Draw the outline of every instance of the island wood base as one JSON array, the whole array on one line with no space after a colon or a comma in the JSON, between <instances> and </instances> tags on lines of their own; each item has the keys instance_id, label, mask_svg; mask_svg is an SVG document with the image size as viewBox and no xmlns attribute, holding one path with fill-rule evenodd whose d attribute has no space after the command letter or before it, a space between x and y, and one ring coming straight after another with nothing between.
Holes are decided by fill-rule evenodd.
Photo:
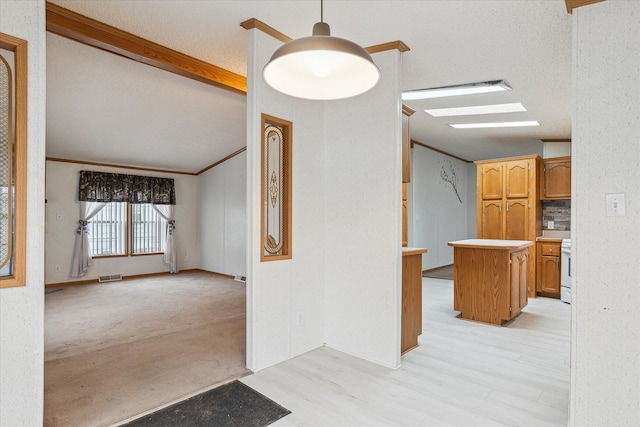
<instances>
[{"instance_id":1,"label":"island wood base","mask_svg":"<svg viewBox=\"0 0 640 427\"><path fill-rule=\"evenodd\" d=\"M529 247L534 243L529 241L489 240L483 239L471 239L448 243L454 247L454 310L461 312L460 318L501 326L517 316L528 303L528 277Z\"/></svg>"}]
</instances>

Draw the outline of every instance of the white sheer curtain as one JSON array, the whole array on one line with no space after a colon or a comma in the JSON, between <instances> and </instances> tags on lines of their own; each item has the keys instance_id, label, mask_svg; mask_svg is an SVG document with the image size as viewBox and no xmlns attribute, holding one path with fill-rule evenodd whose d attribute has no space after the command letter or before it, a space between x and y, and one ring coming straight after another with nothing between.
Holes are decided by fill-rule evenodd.
<instances>
[{"instance_id":1,"label":"white sheer curtain","mask_svg":"<svg viewBox=\"0 0 640 427\"><path fill-rule=\"evenodd\" d=\"M90 220L101 210L107 205L107 203L99 202L92 202L80 201L80 220L78 221L79 225L77 229L76 243L75 245L71 276L74 277L83 277L91 264L91 258L89 244L87 225Z\"/></svg>"},{"instance_id":2,"label":"white sheer curtain","mask_svg":"<svg viewBox=\"0 0 640 427\"><path fill-rule=\"evenodd\" d=\"M165 243L164 262L170 269L170 273L178 273L177 256L175 245L175 228L174 205L168 204L154 204L153 207L167 222L167 230Z\"/></svg>"}]
</instances>

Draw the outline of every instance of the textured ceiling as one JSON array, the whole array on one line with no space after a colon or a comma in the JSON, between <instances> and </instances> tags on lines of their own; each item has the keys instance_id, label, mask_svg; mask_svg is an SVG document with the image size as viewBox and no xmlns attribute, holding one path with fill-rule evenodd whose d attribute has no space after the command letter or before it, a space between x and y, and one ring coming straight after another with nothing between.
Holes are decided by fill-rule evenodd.
<instances>
[{"instance_id":1,"label":"textured ceiling","mask_svg":"<svg viewBox=\"0 0 640 427\"><path fill-rule=\"evenodd\" d=\"M463 158L473 160L543 152L540 139L571 138L571 20L562 1L473 0L461 1L329 1L324 1L324 16L335 36L348 38L366 47L400 39L412 49L403 55L403 86L405 90L504 79L514 88L510 92L405 102L417 112L411 117L411 138ZM246 98L48 34L47 39L47 156L196 172L246 145ZM250 18L256 18L294 38L310 35L312 24L319 20L319 1L142 1L55 1L53 3L242 75L246 75L246 32L238 23ZM472 118L467 121L540 120L541 127L475 130L454 130L445 124L463 120L428 116L422 109L522 101L528 112Z\"/></svg>"}]
</instances>

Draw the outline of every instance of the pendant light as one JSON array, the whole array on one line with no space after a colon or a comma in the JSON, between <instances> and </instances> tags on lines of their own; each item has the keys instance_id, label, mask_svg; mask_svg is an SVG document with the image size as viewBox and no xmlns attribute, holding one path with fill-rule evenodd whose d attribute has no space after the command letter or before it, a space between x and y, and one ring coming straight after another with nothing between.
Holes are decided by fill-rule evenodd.
<instances>
[{"instance_id":1,"label":"pendant light","mask_svg":"<svg viewBox=\"0 0 640 427\"><path fill-rule=\"evenodd\" d=\"M269 85L278 91L294 97L317 100L343 99L361 94L373 88L379 80L380 72L369 54L360 46L348 40L330 36L330 26L323 21L323 4L321 0L321 21L315 24L311 36L298 39L287 43L276 50L263 70L264 78Z\"/></svg>"}]
</instances>

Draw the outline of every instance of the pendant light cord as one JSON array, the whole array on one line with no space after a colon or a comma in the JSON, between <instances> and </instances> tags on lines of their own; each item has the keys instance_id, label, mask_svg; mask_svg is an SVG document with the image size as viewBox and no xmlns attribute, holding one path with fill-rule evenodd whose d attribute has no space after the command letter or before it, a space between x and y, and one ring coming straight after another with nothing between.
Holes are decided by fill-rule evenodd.
<instances>
[{"instance_id":1,"label":"pendant light cord","mask_svg":"<svg viewBox=\"0 0 640 427\"><path fill-rule=\"evenodd\" d=\"M321 0L321 22L325 22L323 20L323 0Z\"/></svg>"}]
</instances>

